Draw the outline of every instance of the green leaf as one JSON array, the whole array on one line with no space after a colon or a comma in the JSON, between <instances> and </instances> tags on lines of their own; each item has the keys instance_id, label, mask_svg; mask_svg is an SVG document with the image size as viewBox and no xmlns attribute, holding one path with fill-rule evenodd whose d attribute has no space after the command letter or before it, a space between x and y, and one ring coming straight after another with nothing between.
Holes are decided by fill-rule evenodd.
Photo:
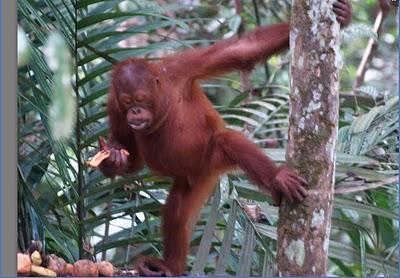
<instances>
[{"instance_id":1,"label":"green leaf","mask_svg":"<svg viewBox=\"0 0 400 278\"><path fill-rule=\"evenodd\" d=\"M217 262L214 274L217 275L222 275L226 274L225 271L227 267L228 258L230 254L231 246L233 242L233 239L235 230L235 226L237 211L237 206L236 202L232 202L232 206L229 213L229 217L225 230L221 248L219 253Z\"/></svg>"},{"instance_id":2,"label":"green leaf","mask_svg":"<svg viewBox=\"0 0 400 278\"><path fill-rule=\"evenodd\" d=\"M204 274L204 269L206 265L208 260L208 256L213 238L216 222L219 214L218 210L221 197L220 187L218 186L212 203L211 212L206 226L205 227L203 235L196 254L194 263L192 267L191 273L196 275L200 275Z\"/></svg>"}]
</instances>

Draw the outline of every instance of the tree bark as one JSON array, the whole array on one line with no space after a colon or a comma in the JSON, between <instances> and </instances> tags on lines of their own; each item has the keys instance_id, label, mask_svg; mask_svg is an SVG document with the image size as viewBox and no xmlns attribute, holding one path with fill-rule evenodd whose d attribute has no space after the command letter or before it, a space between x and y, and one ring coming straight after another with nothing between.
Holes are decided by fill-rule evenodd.
<instances>
[{"instance_id":1,"label":"tree bark","mask_svg":"<svg viewBox=\"0 0 400 278\"><path fill-rule=\"evenodd\" d=\"M330 233L336 155L335 150L338 126L339 90L338 74L341 63L339 51L340 37L340 27L332 10L333 0L293 0L290 40L291 58L291 93L289 127L289 140L287 148L286 157L289 166L297 171L302 176L309 182L308 197L302 203L292 204L284 201L281 206L279 212L277 260L279 275L284 276L308 275L317 276L325 276L327 271L329 237Z\"/></svg>"}]
</instances>

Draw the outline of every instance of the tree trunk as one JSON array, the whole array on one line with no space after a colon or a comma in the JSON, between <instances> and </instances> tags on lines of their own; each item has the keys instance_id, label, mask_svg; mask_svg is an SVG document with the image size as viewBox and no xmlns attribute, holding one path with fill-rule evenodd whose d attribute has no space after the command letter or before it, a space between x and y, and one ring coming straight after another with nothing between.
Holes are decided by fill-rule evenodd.
<instances>
[{"instance_id":1,"label":"tree trunk","mask_svg":"<svg viewBox=\"0 0 400 278\"><path fill-rule=\"evenodd\" d=\"M329 237L330 233L335 165L335 151L338 123L339 94L338 89L338 74L341 62L339 53L340 33L340 27L332 10L333 0L293 0L290 40L291 58L291 95L290 110L289 139L286 156L289 167L294 169L309 182L309 194L304 202L297 204L282 203L279 213L277 259L279 274L283 276L307 275L320 276L326 275L327 270Z\"/></svg>"}]
</instances>

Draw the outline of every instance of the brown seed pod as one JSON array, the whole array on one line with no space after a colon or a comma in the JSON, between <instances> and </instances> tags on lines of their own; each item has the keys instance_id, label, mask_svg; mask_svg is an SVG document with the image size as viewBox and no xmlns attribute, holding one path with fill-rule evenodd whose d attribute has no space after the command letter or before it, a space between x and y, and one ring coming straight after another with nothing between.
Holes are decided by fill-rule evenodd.
<instances>
[{"instance_id":1,"label":"brown seed pod","mask_svg":"<svg viewBox=\"0 0 400 278\"><path fill-rule=\"evenodd\" d=\"M98 152L97 152L93 158L90 160L85 162L88 167L94 168L97 168L102 162L110 156L110 151L108 150L102 150ZM128 151L125 149L121 149L120 152L121 153L127 156L129 156L130 155Z\"/></svg>"},{"instance_id":2,"label":"brown seed pod","mask_svg":"<svg viewBox=\"0 0 400 278\"><path fill-rule=\"evenodd\" d=\"M57 275L54 271L51 270L40 266L32 265L31 270L31 275L36 276L54 277L58 276Z\"/></svg>"},{"instance_id":3,"label":"brown seed pod","mask_svg":"<svg viewBox=\"0 0 400 278\"><path fill-rule=\"evenodd\" d=\"M73 276L80 277L94 277L99 275L99 272L97 267L95 263L89 260L85 259L81 260L79 260L73 264Z\"/></svg>"},{"instance_id":4,"label":"brown seed pod","mask_svg":"<svg viewBox=\"0 0 400 278\"><path fill-rule=\"evenodd\" d=\"M30 274L31 270L32 263L28 254L17 253L17 274L23 276Z\"/></svg>"},{"instance_id":5,"label":"brown seed pod","mask_svg":"<svg viewBox=\"0 0 400 278\"><path fill-rule=\"evenodd\" d=\"M110 156L110 151L106 151L102 150L97 153L96 154L91 160L86 162L86 165L92 168L97 168L101 163L104 160Z\"/></svg>"},{"instance_id":6,"label":"brown seed pod","mask_svg":"<svg viewBox=\"0 0 400 278\"><path fill-rule=\"evenodd\" d=\"M74 266L71 264L67 263L66 266L66 271L65 276L73 276L73 272Z\"/></svg>"},{"instance_id":7,"label":"brown seed pod","mask_svg":"<svg viewBox=\"0 0 400 278\"><path fill-rule=\"evenodd\" d=\"M109 277L114 276L114 266L109 262L105 261L101 261L96 263L97 266L99 271L99 275L102 276L107 276Z\"/></svg>"},{"instance_id":8,"label":"brown seed pod","mask_svg":"<svg viewBox=\"0 0 400 278\"><path fill-rule=\"evenodd\" d=\"M64 259L59 257L54 254L52 254L48 256L48 263L47 268L53 271L58 275L56 276L66 276L67 269L66 268L67 265Z\"/></svg>"},{"instance_id":9,"label":"brown seed pod","mask_svg":"<svg viewBox=\"0 0 400 278\"><path fill-rule=\"evenodd\" d=\"M30 256L31 262L35 265L40 266L42 263L42 259L41 255L38 251L34 251Z\"/></svg>"},{"instance_id":10,"label":"brown seed pod","mask_svg":"<svg viewBox=\"0 0 400 278\"><path fill-rule=\"evenodd\" d=\"M36 241L32 240L30 245L28 249L28 252L30 256L34 251L38 251L41 255L43 252L43 245L41 241Z\"/></svg>"}]
</instances>

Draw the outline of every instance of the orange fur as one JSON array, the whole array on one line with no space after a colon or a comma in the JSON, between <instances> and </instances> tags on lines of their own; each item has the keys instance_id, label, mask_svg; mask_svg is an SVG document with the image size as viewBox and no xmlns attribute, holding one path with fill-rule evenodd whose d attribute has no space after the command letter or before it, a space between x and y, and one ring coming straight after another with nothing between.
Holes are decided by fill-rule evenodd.
<instances>
[{"instance_id":1,"label":"orange fur","mask_svg":"<svg viewBox=\"0 0 400 278\"><path fill-rule=\"evenodd\" d=\"M200 209L213 190L220 174L239 165L263 190L272 192L278 203L280 199L279 183L273 181L279 171L278 167L259 150L255 145L240 134L226 129L223 121L203 92L198 82L199 79L209 78L236 69L248 69L271 55L288 47L289 26L285 23L266 27L262 27L243 37L226 40L205 48L191 50L166 58L160 62L150 63L142 59L131 58L116 65L113 72L108 104L108 112L110 119L110 141L105 148L112 150L126 148L130 154L126 159L126 163L122 163L122 154L115 152L115 161L108 159L100 165L100 169L108 176L113 176L135 172L146 163L151 170L160 175L173 177L174 183L163 212L164 260L147 257L139 259L136 266L141 275L165 274L178 275L184 273L192 226L196 219ZM137 131L129 129L127 112L131 108L123 103L125 99L134 99L139 91L145 95L153 110L149 109L154 116L151 126L146 129ZM295 178L288 183L293 192L298 191L303 198L302 181ZM141 106L135 102L132 106Z\"/></svg>"}]
</instances>

